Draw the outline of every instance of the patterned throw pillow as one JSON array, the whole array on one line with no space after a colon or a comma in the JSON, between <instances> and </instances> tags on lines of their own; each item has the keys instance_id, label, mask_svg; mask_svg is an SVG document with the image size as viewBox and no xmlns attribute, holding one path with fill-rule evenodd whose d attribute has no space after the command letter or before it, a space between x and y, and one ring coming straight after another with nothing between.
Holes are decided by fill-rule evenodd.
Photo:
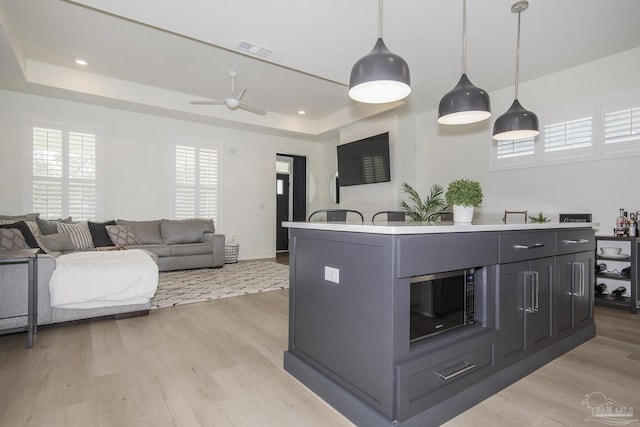
<instances>
[{"instance_id":1,"label":"patterned throw pillow","mask_svg":"<svg viewBox=\"0 0 640 427\"><path fill-rule=\"evenodd\" d=\"M27 244L23 235L21 231L17 229L0 229L0 250L8 250L29 249L29 245Z\"/></svg>"},{"instance_id":2,"label":"patterned throw pillow","mask_svg":"<svg viewBox=\"0 0 640 427\"><path fill-rule=\"evenodd\" d=\"M61 222L57 222L56 225L58 233L68 232L75 247L75 249L86 249L94 247L91 235L88 226L87 222L81 222L74 224L65 223Z\"/></svg>"},{"instance_id":3,"label":"patterned throw pillow","mask_svg":"<svg viewBox=\"0 0 640 427\"><path fill-rule=\"evenodd\" d=\"M40 248L39 244L31 231L29 225L23 221L7 220L0 220L0 229L16 229L20 230L26 242L30 248Z\"/></svg>"},{"instance_id":4,"label":"patterned throw pillow","mask_svg":"<svg viewBox=\"0 0 640 427\"><path fill-rule=\"evenodd\" d=\"M119 225L110 225L105 227L109 236L114 244L114 245L119 246L140 245L142 244L141 240L137 238L131 227L127 226Z\"/></svg>"}]
</instances>

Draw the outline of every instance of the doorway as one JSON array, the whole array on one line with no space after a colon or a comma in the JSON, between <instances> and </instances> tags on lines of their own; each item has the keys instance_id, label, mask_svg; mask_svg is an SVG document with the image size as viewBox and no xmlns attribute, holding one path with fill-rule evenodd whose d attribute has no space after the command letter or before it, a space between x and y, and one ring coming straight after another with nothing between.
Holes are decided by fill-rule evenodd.
<instances>
[{"instance_id":1,"label":"doorway","mask_svg":"<svg viewBox=\"0 0 640 427\"><path fill-rule=\"evenodd\" d=\"M289 236L288 229L282 226L282 222L287 221L305 221L307 212L306 207L306 157L293 155L277 154L276 159L276 253L288 252Z\"/></svg>"}]
</instances>

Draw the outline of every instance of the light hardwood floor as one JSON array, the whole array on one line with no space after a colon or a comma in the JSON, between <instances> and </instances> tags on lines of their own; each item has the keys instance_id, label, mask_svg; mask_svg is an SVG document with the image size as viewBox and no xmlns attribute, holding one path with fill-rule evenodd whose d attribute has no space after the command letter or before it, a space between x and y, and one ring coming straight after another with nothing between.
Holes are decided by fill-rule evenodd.
<instances>
[{"instance_id":1,"label":"light hardwood floor","mask_svg":"<svg viewBox=\"0 0 640 427\"><path fill-rule=\"evenodd\" d=\"M288 294L285 290L150 311L150 316L126 319L93 321L42 328L36 337L34 348L27 351L25 333L0 336L0 426L120 426L265 426L352 426L350 422L282 370L283 351L287 348ZM573 426L599 424L585 421L591 412L582 402L586 394L597 391L627 407L640 408L640 316L620 310L596 308L598 336L448 422L446 426L514 426L518 425Z\"/></svg>"}]
</instances>

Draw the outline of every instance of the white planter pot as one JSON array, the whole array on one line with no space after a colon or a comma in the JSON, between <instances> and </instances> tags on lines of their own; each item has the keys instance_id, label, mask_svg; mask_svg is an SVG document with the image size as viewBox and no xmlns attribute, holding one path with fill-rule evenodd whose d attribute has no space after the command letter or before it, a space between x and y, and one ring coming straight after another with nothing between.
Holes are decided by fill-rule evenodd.
<instances>
[{"instance_id":1,"label":"white planter pot","mask_svg":"<svg viewBox=\"0 0 640 427\"><path fill-rule=\"evenodd\" d=\"M472 223L474 210L474 206L467 206L453 205L453 215L454 223L467 224Z\"/></svg>"}]
</instances>

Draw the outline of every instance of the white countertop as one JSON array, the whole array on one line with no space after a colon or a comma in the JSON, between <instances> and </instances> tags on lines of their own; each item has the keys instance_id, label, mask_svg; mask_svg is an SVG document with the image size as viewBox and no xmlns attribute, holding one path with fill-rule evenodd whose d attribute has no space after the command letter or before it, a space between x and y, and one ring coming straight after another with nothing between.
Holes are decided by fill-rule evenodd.
<instances>
[{"instance_id":1,"label":"white countertop","mask_svg":"<svg viewBox=\"0 0 640 427\"><path fill-rule=\"evenodd\" d=\"M525 230L541 230L583 228L597 228L599 223L575 223L567 222L561 223L555 222L519 224L489 223L457 224L450 222L416 223L391 222L384 225L378 225L354 223L302 222L283 222L283 227L302 229L379 234L399 235L422 234L449 233L474 232Z\"/></svg>"}]
</instances>

